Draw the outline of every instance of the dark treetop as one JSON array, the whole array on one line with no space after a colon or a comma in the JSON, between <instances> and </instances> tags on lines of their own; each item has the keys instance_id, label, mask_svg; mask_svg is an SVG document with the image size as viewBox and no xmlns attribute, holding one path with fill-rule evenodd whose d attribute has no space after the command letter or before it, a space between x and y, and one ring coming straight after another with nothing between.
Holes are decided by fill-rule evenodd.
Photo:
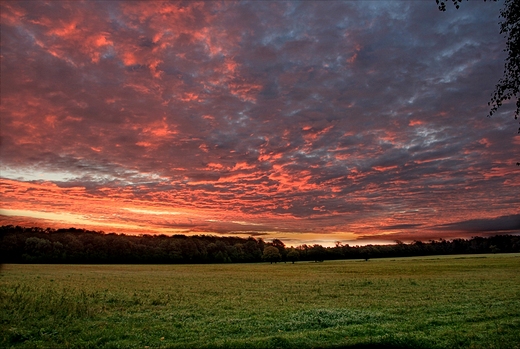
<instances>
[{"instance_id":1,"label":"dark treetop","mask_svg":"<svg viewBox=\"0 0 520 349\"><path fill-rule=\"evenodd\" d=\"M520 252L520 236L500 235L486 238L474 237L468 240L464 239L444 240L424 242L418 241L408 244L398 241L390 245L351 246L337 242L335 246L326 248L320 245L303 245L287 248L283 242L277 239L266 243L262 239L233 237L220 237L208 235L187 236L183 235L140 235L140 236L98 232L72 228L53 230L55 229L29 228L9 225L0 227L0 263L130 263L135 264L224 263L277 262L311 261L320 262L325 260L346 259L365 259L387 257L398 257L428 255Z\"/></svg>"}]
</instances>

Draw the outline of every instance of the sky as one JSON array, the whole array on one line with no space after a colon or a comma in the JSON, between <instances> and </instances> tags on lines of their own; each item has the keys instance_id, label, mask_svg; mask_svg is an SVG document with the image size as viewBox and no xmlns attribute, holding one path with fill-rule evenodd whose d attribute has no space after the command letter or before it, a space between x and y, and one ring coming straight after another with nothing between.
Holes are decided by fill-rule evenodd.
<instances>
[{"instance_id":1,"label":"sky","mask_svg":"<svg viewBox=\"0 0 520 349\"><path fill-rule=\"evenodd\" d=\"M72 227L129 234L205 234L280 239L288 245L311 244L333 245L337 241L353 245L480 236L499 233L520 233L520 182L518 121L514 120L514 103L507 103L489 118L487 103L504 70L505 42L498 25L501 2L465 1L457 11L449 2L447 12L439 12L435 1L177 1L173 2L149 1L30 1L1 1L0 224L62 228Z\"/></svg>"}]
</instances>

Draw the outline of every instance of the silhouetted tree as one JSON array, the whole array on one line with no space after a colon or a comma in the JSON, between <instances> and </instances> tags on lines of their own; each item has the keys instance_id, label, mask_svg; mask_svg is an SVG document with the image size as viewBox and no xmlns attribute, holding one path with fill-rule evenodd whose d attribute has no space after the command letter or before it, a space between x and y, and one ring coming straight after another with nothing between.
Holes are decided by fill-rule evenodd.
<instances>
[{"instance_id":1,"label":"silhouetted tree","mask_svg":"<svg viewBox=\"0 0 520 349\"><path fill-rule=\"evenodd\" d=\"M273 246L266 246L263 252L262 259L271 263L272 265L273 261L275 263L281 260L281 256L279 252L278 248L277 248Z\"/></svg>"},{"instance_id":2,"label":"silhouetted tree","mask_svg":"<svg viewBox=\"0 0 520 349\"><path fill-rule=\"evenodd\" d=\"M278 250L280 254L283 261L287 260L286 259L287 254L286 250L285 245L282 241L278 239L274 239L271 243L268 243L272 246L276 247Z\"/></svg>"},{"instance_id":3,"label":"silhouetted tree","mask_svg":"<svg viewBox=\"0 0 520 349\"><path fill-rule=\"evenodd\" d=\"M35 237L30 237L25 240L25 250L24 259L29 262L36 261L41 261L43 262L50 261L52 252L52 243L47 239Z\"/></svg>"},{"instance_id":4,"label":"silhouetted tree","mask_svg":"<svg viewBox=\"0 0 520 349\"><path fill-rule=\"evenodd\" d=\"M259 241L252 237L249 237L243 247L243 249L248 259L247 261L256 261L261 260L263 248L264 247L260 245Z\"/></svg>"},{"instance_id":5,"label":"silhouetted tree","mask_svg":"<svg viewBox=\"0 0 520 349\"><path fill-rule=\"evenodd\" d=\"M326 250L323 246L316 244L315 244L308 251L310 258L316 262L322 262L325 260L327 253L326 254Z\"/></svg>"},{"instance_id":6,"label":"silhouetted tree","mask_svg":"<svg viewBox=\"0 0 520 349\"><path fill-rule=\"evenodd\" d=\"M496 245L493 245L489 246L489 247L491 251L491 252L495 254L500 252L500 247L499 249Z\"/></svg>"},{"instance_id":7,"label":"silhouetted tree","mask_svg":"<svg viewBox=\"0 0 520 349\"><path fill-rule=\"evenodd\" d=\"M287 253L287 259L293 263L294 264L296 260L297 262L299 259L299 253L296 249L292 248L291 247Z\"/></svg>"},{"instance_id":8,"label":"silhouetted tree","mask_svg":"<svg viewBox=\"0 0 520 349\"><path fill-rule=\"evenodd\" d=\"M90 231L79 229L48 229L15 227L11 225L0 227L0 263L206 263L257 262L263 261L278 262L282 258L279 250L270 243L265 244L261 239L230 237L176 235L172 236L161 235L157 236L145 235L138 236ZM497 235L488 238L476 237L469 239L455 239L449 242L443 239L426 242L415 241L409 245L398 240L397 244L358 246L353 247L339 243L332 247L326 248L320 245L302 245L295 248L286 249L287 259L293 262L297 260L316 261L335 259L344 259L396 257L423 255L494 253L503 253L520 252L520 237L508 235ZM269 258L270 250L274 253Z\"/></svg>"}]
</instances>

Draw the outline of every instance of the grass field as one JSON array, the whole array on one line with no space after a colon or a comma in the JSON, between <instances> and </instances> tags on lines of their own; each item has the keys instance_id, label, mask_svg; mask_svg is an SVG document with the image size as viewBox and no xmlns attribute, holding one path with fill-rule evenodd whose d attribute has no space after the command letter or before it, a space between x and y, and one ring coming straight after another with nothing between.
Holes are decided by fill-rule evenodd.
<instances>
[{"instance_id":1,"label":"grass field","mask_svg":"<svg viewBox=\"0 0 520 349\"><path fill-rule=\"evenodd\" d=\"M520 254L503 255L480 255L385 259L365 261L328 261L323 263L190 265L3 265L0 274L0 346L10 348L328 348L520 348Z\"/></svg>"}]
</instances>

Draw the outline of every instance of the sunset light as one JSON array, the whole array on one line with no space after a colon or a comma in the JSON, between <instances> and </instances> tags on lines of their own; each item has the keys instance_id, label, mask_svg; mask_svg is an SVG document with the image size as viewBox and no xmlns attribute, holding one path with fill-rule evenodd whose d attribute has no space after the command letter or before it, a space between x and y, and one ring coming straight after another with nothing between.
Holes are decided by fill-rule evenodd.
<instances>
[{"instance_id":1,"label":"sunset light","mask_svg":"<svg viewBox=\"0 0 520 349\"><path fill-rule=\"evenodd\" d=\"M518 120L514 120L514 103L505 104L492 117L488 117L490 96L504 68L504 45L497 19L501 8L492 2L470 2L461 10L441 12L434 1L203 1L173 2L151 1L7 1L1 2L0 225L76 228L132 234L251 236L269 241L280 239L288 245L315 244L332 247L336 243L359 245L504 234L520 234L520 181Z\"/></svg>"}]
</instances>

